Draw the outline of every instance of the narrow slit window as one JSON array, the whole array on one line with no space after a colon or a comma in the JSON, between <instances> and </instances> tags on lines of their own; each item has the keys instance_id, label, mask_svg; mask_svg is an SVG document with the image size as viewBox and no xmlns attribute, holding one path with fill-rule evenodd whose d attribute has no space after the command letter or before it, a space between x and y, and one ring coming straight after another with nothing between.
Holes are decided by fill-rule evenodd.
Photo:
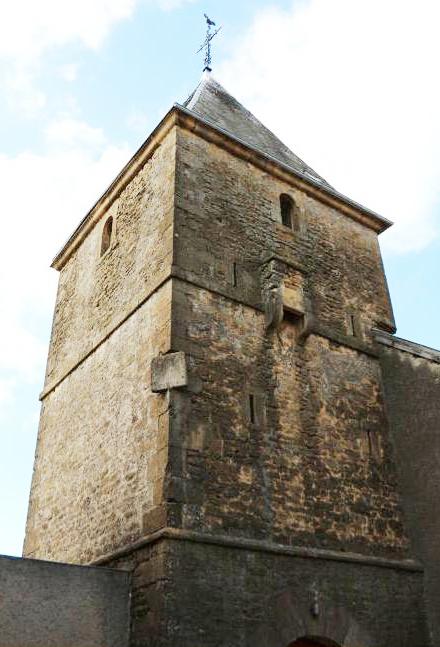
<instances>
[{"instance_id":1,"label":"narrow slit window","mask_svg":"<svg viewBox=\"0 0 440 647\"><path fill-rule=\"evenodd\" d=\"M371 459L373 455L373 445L372 441L371 432L368 428L366 432L367 434L368 444L368 448L369 458Z\"/></svg>"},{"instance_id":2,"label":"narrow slit window","mask_svg":"<svg viewBox=\"0 0 440 647\"><path fill-rule=\"evenodd\" d=\"M280 203L281 221L284 226L289 228L293 230L294 226L294 220L295 204L292 198L286 194L282 194L280 197Z\"/></svg>"},{"instance_id":3,"label":"narrow slit window","mask_svg":"<svg viewBox=\"0 0 440 647\"><path fill-rule=\"evenodd\" d=\"M251 424L255 424L256 422L256 407L255 398L254 394L249 394L249 415Z\"/></svg>"},{"instance_id":4,"label":"narrow slit window","mask_svg":"<svg viewBox=\"0 0 440 647\"><path fill-rule=\"evenodd\" d=\"M113 218L110 216L105 223L103 228L101 244L101 257L109 249L111 242L112 238L113 226Z\"/></svg>"},{"instance_id":5,"label":"narrow slit window","mask_svg":"<svg viewBox=\"0 0 440 647\"><path fill-rule=\"evenodd\" d=\"M348 318L349 334L354 337L358 336L357 335L356 330L356 319L354 314L349 314Z\"/></svg>"},{"instance_id":6,"label":"narrow slit window","mask_svg":"<svg viewBox=\"0 0 440 647\"><path fill-rule=\"evenodd\" d=\"M382 463L383 458L380 440L380 438L378 434L370 429L367 429L366 431L368 443L368 456L369 460L374 462L378 464Z\"/></svg>"},{"instance_id":7,"label":"narrow slit window","mask_svg":"<svg viewBox=\"0 0 440 647\"><path fill-rule=\"evenodd\" d=\"M237 265L234 261L232 269L232 279L233 287L237 287Z\"/></svg>"}]
</instances>

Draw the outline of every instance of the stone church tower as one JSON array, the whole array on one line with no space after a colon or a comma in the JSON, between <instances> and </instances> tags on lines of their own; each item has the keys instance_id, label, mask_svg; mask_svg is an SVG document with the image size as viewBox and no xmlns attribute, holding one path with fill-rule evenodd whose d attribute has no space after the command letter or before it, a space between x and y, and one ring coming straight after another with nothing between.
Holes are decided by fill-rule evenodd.
<instances>
[{"instance_id":1,"label":"stone church tower","mask_svg":"<svg viewBox=\"0 0 440 647\"><path fill-rule=\"evenodd\" d=\"M24 551L26 557L82 564L101 564L129 570L133 573L131 635L132 647L286 647L308 645L359 647L428 647L433 627L426 621L423 555L414 548L399 486L397 458L404 455L393 440L393 393L384 381L387 353L407 352L394 336L395 326L377 238L391 223L337 192L262 125L207 73L186 104L174 106L77 228L53 262L60 276L45 384ZM423 360L439 366L435 353Z\"/></svg>"}]
</instances>

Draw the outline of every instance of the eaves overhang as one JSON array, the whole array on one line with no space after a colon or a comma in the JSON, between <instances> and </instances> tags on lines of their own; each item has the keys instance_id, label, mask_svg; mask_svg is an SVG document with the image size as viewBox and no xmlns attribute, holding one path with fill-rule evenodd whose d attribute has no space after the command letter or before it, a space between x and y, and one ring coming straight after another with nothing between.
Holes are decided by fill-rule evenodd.
<instances>
[{"instance_id":1,"label":"eaves overhang","mask_svg":"<svg viewBox=\"0 0 440 647\"><path fill-rule=\"evenodd\" d=\"M349 217L380 234L391 226L392 222L335 190L327 184L321 183L311 176L297 170L227 131L188 108L176 103L165 116L99 199L85 216L53 260L51 267L60 270L90 231L154 152L168 133L176 125L188 130L262 169L272 175L289 183L315 198L342 212Z\"/></svg>"},{"instance_id":2,"label":"eaves overhang","mask_svg":"<svg viewBox=\"0 0 440 647\"><path fill-rule=\"evenodd\" d=\"M393 225L393 222L342 194L325 183L319 181L307 173L303 173L256 147L249 144L235 135L225 130L189 109L179 104L174 104L180 111L204 126L217 132L251 153L241 156L261 167L262 160L299 180L300 184L296 183L299 188L328 203L330 198L343 205L353 210L352 217L379 233L381 233ZM190 129L203 136L196 124Z\"/></svg>"}]
</instances>

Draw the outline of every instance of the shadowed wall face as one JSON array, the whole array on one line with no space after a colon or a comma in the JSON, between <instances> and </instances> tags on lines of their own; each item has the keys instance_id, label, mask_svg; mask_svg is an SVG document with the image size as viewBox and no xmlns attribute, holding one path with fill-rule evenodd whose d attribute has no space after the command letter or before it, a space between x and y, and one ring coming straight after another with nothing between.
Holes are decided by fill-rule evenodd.
<instances>
[{"instance_id":1,"label":"shadowed wall face","mask_svg":"<svg viewBox=\"0 0 440 647\"><path fill-rule=\"evenodd\" d=\"M127 647L129 636L129 597L130 575L126 572L107 569L80 567L30 560L0 557L0 643L2 647Z\"/></svg>"},{"instance_id":2,"label":"shadowed wall face","mask_svg":"<svg viewBox=\"0 0 440 647\"><path fill-rule=\"evenodd\" d=\"M428 647L429 641L425 626L423 593L423 574L419 570L384 567L372 564L302 557L224 545L195 541L164 539L113 561L112 566L133 568L132 647L289 647L296 639L306 636L326 637L325 647L339 645L346 647Z\"/></svg>"},{"instance_id":3,"label":"shadowed wall face","mask_svg":"<svg viewBox=\"0 0 440 647\"><path fill-rule=\"evenodd\" d=\"M393 348L384 347L382 353L382 364L387 408L390 420L390 426L396 454L403 500L413 545L418 558L423 562L426 568L426 582L427 600L434 640L432 644L440 644L440 550L439 546L440 528L440 519L438 502L440 478L440 453L438 449L440 432L440 355L436 353L435 361Z\"/></svg>"}]
</instances>

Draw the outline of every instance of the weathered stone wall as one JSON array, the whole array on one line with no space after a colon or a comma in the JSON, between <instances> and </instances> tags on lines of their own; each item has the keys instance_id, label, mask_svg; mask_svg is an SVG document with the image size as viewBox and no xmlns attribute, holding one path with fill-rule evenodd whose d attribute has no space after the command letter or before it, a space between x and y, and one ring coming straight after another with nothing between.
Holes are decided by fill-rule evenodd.
<instances>
[{"instance_id":1,"label":"weathered stone wall","mask_svg":"<svg viewBox=\"0 0 440 647\"><path fill-rule=\"evenodd\" d=\"M171 284L167 282L44 400L41 417L24 550L26 556L83 563L136 539L143 533L143 516L161 502L164 473L167 462L167 398L151 393L150 363L159 352L168 352L170 340Z\"/></svg>"},{"instance_id":2,"label":"weathered stone wall","mask_svg":"<svg viewBox=\"0 0 440 647\"><path fill-rule=\"evenodd\" d=\"M369 341L371 325L393 328L394 324L376 233L291 186L265 173L254 166L189 132L179 129L177 138L176 201L175 230L176 234L175 265L183 276L201 285L251 305L261 305L262 296L260 278L263 261L274 254L302 269L305 276L304 291L309 310L321 327L343 336L348 334L348 312L359 317L360 340ZM289 193L298 205L298 224L295 232L281 225L279 198L281 193ZM233 286L233 266L236 262L237 285Z\"/></svg>"},{"instance_id":3,"label":"weathered stone wall","mask_svg":"<svg viewBox=\"0 0 440 647\"><path fill-rule=\"evenodd\" d=\"M0 643L2 647L129 647L129 633L130 573L99 568L80 567L30 560L0 557Z\"/></svg>"},{"instance_id":4,"label":"weathered stone wall","mask_svg":"<svg viewBox=\"0 0 440 647\"><path fill-rule=\"evenodd\" d=\"M152 522L146 520L160 504L167 457L168 412L166 398L152 393L150 367L154 356L170 351L171 289L170 275L172 266L175 151L175 131L171 131L137 175L131 181L69 259L61 272L51 340L27 525L24 555L73 562L86 562L142 535ZM102 229L109 215L114 218L111 248L100 257Z\"/></svg>"},{"instance_id":5,"label":"weathered stone wall","mask_svg":"<svg viewBox=\"0 0 440 647\"><path fill-rule=\"evenodd\" d=\"M65 265L61 273L47 375L25 547L26 555L85 562L165 525L180 525L301 543L383 553L406 553L407 547L395 485L393 464L383 412L379 372L369 332L374 324L393 328L393 318L375 232L182 129L172 131ZM150 369L153 357L170 350L187 353L190 383L187 389L154 395L151 390ZM276 277L284 282L285 298L304 314L302 330L291 317L280 328L267 330L264 311L269 287ZM295 197L298 218L293 232L280 224L279 195L286 191ZM113 246L99 258L102 225L110 213L116 222ZM171 274L176 278L148 299L148 295ZM167 450L169 413L172 420L170 445ZM350 327L350 314L355 317L355 335Z\"/></svg>"},{"instance_id":6,"label":"weathered stone wall","mask_svg":"<svg viewBox=\"0 0 440 647\"><path fill-rule=\"evenodd\" d=\"M169 631L172 626L179 626L179 609L171 609L168 603L171 586L169 565L170 553L168 541L158 541L146 545L123 555L104 562L105 565L118 569L129 570L131 574L130 641L130 647L157 647L161 645L173 646L180 643L173 639L169 641Z\"/></svg>"},{"instance_id":7,"label":"weathered stone wall","mask_svg":"<svg viewBox=\"0 0 440 647\"><path fill-rule=\"evenodd\" d=\"M429 613L434 645L440 644L440 506L439 502L440 470L440 353L424 349L426 357L418 356L419 346L404 342L404 347L413 351L399 349L400 341L388 341L393 345L381 345L383 374L387 408L390 420L390 426L398 462L400 486L412 541L417 557L425 564L426 572L427 605Z\"/></svg>"},{"instance_id":8,"label":"weathered stone wall","mask_svg":"<svg viewBox=\"0 0 440 647\"><path fill-rule=\"evenodd\" d=\"M375 326L393 331L394 322L375 232L189 132L180 130L169 135L142 172L122 194L120 206L111 208L116 216L116 245L99 261L100 226L94 228L62 272L40 428L25 548L25 554L85 563L125 546L111 564L133 569L132 647L188 645L285 647L303 632L315 629L345 647L428 647L423 618L422 575L415 563L386 566L368 561L281 554L279 548L303 546L398 559L411 556L397 489L393 450L384 406L379 355L370 330ZM296 199L298 220L292 232L280 223L279 194L288 193ZM201 533L195 542L161 540L151 534L167 526L178 532ZM224 540L266 542L272 549L226 545ZM312 625L310 606L317 597L320 607ZM280 304L287 310L280 324Z\"/></svg>"},{"instance_id":9,"label":"weathered stone wall","mask_svg":"<svg viewBox=\"0 0 440 647\"><path fill-rule=\"evenodd\" d=\"M301 543L381 554L407 555L408 547L396 485L394 465L383 404L380 369L371 335L371 327L379 324L391 329L394 324L376 234L358 223L191 134L179 130L177 159L174 274L182 278L173 282L172 349L187 352L191 379L187 392L173 392L172 447L167 497L180 508L182 526L254 537L272 537L283 543ZM288 316L280 328L266 330L264 313L265 285L274 278L273 263L305 313L305 325ZM279 195L288 192L296 199L299 220L293 232L280 224ZM355 336L350 329L349 314L355 317Z\"/></svg>"},{"instance_id":10,"label":"weathered stone wall","mask_svg":"<svg viewBox=\"0 0 440 647\"><path fill-rule=\"evenodd\" d=\"M132 632L131 647L193 647L198 644L207 647L288 647L295 639L305 636L322 637L344 647L424 647L429 646L423 607L423 574L415 569L375 563L361 562L343 555L339 561L336 555L319 555L302 556L278 552L264 547L254 548L191 540L163 539L113 562L114 566L133 569Z\"/></svg>"},{"instance_id":11,"label":"weathered stone wall","mask_svg":"<svg viewBox=\"0 0 440 647\"><path fill-rule=\"evenodd\" d=\"M278 332L266 333L263 314L259 311L185 282L175 280L173 290L173 345L187 353L190 374L188 391L172 392L171 469L173 478L168 482L168 499L181 505L183 527L259 538L270 537L279 542L339 548L376 554L405 554L408 548L396 486L394 465L382 400L380 367L376 357L311 334L305 342L298 342L296 326L289 321L284 322ZM250 418L249 403L250 394L255 399L255 420Z\"/></svg>"},{"instance_id":12,"label":"weathered stone wall","mask_svg":"<svg viewBox=\"0 0 440 647\"><path fill-rule=\"evenodd\" d=\"M141 170L132 180L69 259L61 271L48 360L45 389L49 388L56 383L99 343L159 285L169 276L172 262L175 153L175 131L172 130ZM100 258L102 229L109 215L113 217L114 227L111 248Z\"/></svg>"},{"instance_id":13,"label":"weathered stone wall","mask_svg":"<svg viewBox=\"0 0 440 647\"><path fill-rule=\"evenodd\" d=\"M162 397L151 394L150 367L153 357L170 349L170 285L160 289L170 275L172 266L175 151L175 134L172 130L71 256L61 271L50 346L25 544L25 554L53 559L86 561L142 534L144 526L149 529L161 515L161 490L167 458L167 404ZM110 215L113 219L113 233L110 249L101 257L101 238L104 225Z\"/></svg>"}]
</instances>

